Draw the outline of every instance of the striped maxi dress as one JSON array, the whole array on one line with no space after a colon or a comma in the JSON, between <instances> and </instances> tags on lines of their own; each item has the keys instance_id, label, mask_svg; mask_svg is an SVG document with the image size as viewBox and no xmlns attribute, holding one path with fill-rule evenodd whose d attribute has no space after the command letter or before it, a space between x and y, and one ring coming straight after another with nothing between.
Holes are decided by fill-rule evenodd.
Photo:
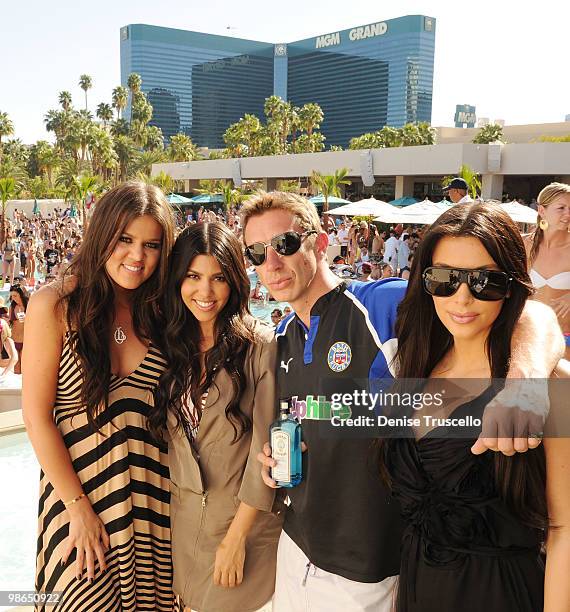
<instances>
[{"instance_id":1,"label":"striped maxi dress","mask_svg":"<svg viewBox=\"0 0 570 612\"><path fill-rule=\"evenodd\" d=\"M130 375L124 378L112 377L109 394L109 405L100 418L100 433L88 426L85 411L78 412L82 380L77 360L71 349L68 336L64 345L60 362L54 418L70 454L74 468L95 511L103 522L110 537L110 550L106 553L107 571L102 573L96 560L94 581L90 585L84 569L83 579L78 581L75 576L75 548L64 567L60 563L69 527L67 512L44 473L41 472L37 547L36 592L62 592L59 604L46 610L61 612L115 612L170 611L176 608L172 590L172 572L169 505L170 500L167 448L155 444L146 427L146 415L153 400L152 392L166 364L158 350L151 345L144 359Z\"/></svg>"}]
</instances>

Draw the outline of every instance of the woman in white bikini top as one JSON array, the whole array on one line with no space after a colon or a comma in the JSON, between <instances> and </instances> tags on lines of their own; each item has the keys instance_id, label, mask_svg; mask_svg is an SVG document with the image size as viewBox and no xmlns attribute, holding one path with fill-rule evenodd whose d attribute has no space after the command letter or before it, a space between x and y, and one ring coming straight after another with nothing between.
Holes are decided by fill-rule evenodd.
<instances>
[{"instance_id":1,"label":"woman in white bikini top","mask_svg":"<svg viewBox=\"0 0 570 612\"><path fill-rule=\"evenodd\" d=\"M534 232L525 238L531 279L537 291L534 298L551 305L557 315L566 339L566 359L570 358L570 185L559 183L552 183L543 189L538 196L538 224Z\"/></svg>"}]
</instances>

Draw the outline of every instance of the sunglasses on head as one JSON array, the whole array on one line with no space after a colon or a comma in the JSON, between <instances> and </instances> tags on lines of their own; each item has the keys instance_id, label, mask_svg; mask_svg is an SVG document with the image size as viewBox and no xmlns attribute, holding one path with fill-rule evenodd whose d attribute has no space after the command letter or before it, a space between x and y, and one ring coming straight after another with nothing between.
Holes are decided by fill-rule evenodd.
<instances>
[{"instance_id":1,"label":"sunglasses on head","mask_svg":"<svg viewBox=\"0 0 570 612\"><path fill-rule=\"evenodd\" d=\"M303 238L309 235L318 233L314 230L308 231L301 234L291 230L275 236L271 239L270 243L256 242L245 247L245 254L249 261L255 266L259 266L263 264L266 258L267 249L270 245L277 254L284 256L292 255L300 249Z\"/></svg>"},{"instance_id":2,"label":"sunglasses on head","mask_svg":"<svg viewBox=\"0 0 570 612\"><path fill-rule=\"evenodd\" d=\"M462 283L466 283L473 297L482 301L496 301L504 299L508 294L512 278L502 271L479 269L465 269L437 267L430 267L425 269L422 276L424 288L430 295L438 297L449 297L455 294Z\"/></svg>"}]
</instances>

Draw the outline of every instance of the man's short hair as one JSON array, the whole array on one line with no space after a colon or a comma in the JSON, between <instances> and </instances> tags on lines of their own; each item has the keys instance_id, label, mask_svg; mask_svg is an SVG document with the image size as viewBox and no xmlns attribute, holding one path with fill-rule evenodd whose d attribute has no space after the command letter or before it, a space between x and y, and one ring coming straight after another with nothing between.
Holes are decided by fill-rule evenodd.
<instances>
[{"instance_id":1,"label":"man's short hair","mask_svg":"<svg viewBox=\"0 0 570 612\"><path fill-rule=\"evenodd\" d=\"M321 224L317 211L314 205L305 198L299 195L294 193L275 191L267 192L259 191L245 201L240 211L240 215L241 223L244 233L246 228L247 223L251 217L263 214L264 212L272 210L283 210L290 213L294 216L295 220L301 227L305 231L315 230L319 232L322 231Z\"/></svg>"}]
</instances>

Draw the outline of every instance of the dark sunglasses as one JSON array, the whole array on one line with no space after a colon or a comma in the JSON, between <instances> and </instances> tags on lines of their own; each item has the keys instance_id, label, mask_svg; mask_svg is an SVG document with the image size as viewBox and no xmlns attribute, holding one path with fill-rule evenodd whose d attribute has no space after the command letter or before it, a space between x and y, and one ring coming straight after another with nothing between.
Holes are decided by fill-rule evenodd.
<instances>
[{"instance_id":1,"label":"dark sunglasses","mask_svg":"<svg viewBox=\"0 0 570 612\"><path fill-rule=\"evenodd\" d=\"M288 231L278 235L274 236L268 244L261 242L256 242L245 247L245 255L254 266L259 266L263 264L266 258L267 249L270 245L277 254L284 256L292 255L300 249L303 238L309 235L318 233L314 230L300 234L294 231Z\"/></svg>"},{"instance_id":2,"label":"dark sunglasses","mask_svg":"<svg viewBox=\"0 0 570 612\"><path fill-rule=\"evenodd\" d=\"M462 283L466 283L473 297L482 301L497 301L503 299L507 296L512 279L504 272L500 271L477 269L465 269L430 267L425 269L422 276L425 290L432 296L443 297L449 297L455 294Z\"/></svg>"}]
</instances>

